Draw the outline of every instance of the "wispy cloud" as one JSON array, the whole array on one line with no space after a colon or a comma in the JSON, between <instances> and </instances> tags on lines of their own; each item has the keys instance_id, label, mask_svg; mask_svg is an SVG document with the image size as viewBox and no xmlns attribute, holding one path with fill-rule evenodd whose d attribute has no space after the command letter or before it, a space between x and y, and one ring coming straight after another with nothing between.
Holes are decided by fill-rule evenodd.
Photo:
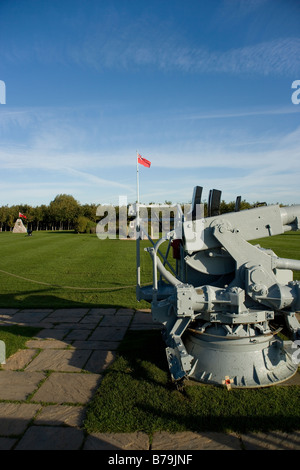
<instances>
[{"instance_id":1,"label":"wispy cloud","mask_svg":"<svg viewBox=\"0 0 300 470\"><path fill-rule=\"evenodd\" d=\"M63 41L51 42L41 31L38 43L34 35L22 41L10 37L10 43L1 46L2 59L10 63L27 63L68 64L87 66L98 71L115 70L134 71L146 67L163 71L181 71L186 73L251 74L262 76L284 76L297 74L300 67L300 38L296 36L283 36L263 41L247 41L243 47L233 47L225 49L199 40L191 42L188 37L187 32L171 22L157 17L150 18L146 15L139 17L131 17L116 13L112 16L109 11L97 13L100 18L92 18L79 29L69 29L70 37L66 34ZM238 2L238 17L255 10L262 2ZM59 35L63 33L64 25L59 24Z\"/></svg>"},{"instance_id":2,"label":"wispy cloud","mask_svg":"<svg viewBox=\"0 0 300 470\"><path fill-rule=\"evenodd\" d=\"M100 43L87 43L70 51L70 56L73 60L99 69L124 68L128 70L143 66L151 66L165 71L177 70L189 73L222 73L238 75L245 74L254 74L266 76L271 75L290 75L297 74L300 66L300 39L296 37L288 37L259 43L254 45L226 50L216 50L203 46L193 47L180 45L178 40L166 40L161 44L156 41L152 44L141 44L140 40L134 39L125 44L117 41L106 41L105 45Z\"/></svg>"},{"instance_id":3,"label":"wispy cloud","mask_svg":"<svg viewBox=\"0 0 300 470\"><path fill-rule=\"evenodd\" d=\"M141 173L141 194L145 202L171 200L175 202L187 202L191 199L193 186L197 184L203 186L206 192L213 187L221 189L226 201L233 200L238 194L250 202L263 199L269 202L300 203L299 185L300 165L300 127L280 137L263 147L253 148L245 143L246 135L232 146L226 139L217 143L212 140L203 141L191 140L185 143L185 148L180 148L178 139L152 148L148 156L152 163L151 169ZM135 200L135 162L133 149L124 149L122 153L113 154L107 149L97 153L82 152L73 150L67 156L59 151L38 148L2 147L0 153L0 164L4 181L6 174L14 175L15 185L3 183L0 190L1 201L11 200L19 197L20 201L49 201L61 192L66 192L84 202L87 196L91 202L111 202L118 203L118 194L126 194L131 201Z\"/></svg>"},{"instance_id":4,"label":"wispy cloud","mask_svg":"<svg viewBox=\"0 0 300 470\"><path fill-rule=\"evenodd\" d=\"M116 188L120 190L131 192L132 190L132 185L124 184L122 182L111 180L105 179L100 177L95 174L73 168L68 167L64 167L60 169L67 174L75 177L83 182L89 183L103 187Z\"/></svg>"},{"instance_id":5,"label":"wispy cloud","mask_svg":"<svg viewBox=\"0 0 300 470\"><path fill-rule=\"evenodd\" d=\"M295 106L285 106L287 107L257 108L253 109L235 110L231 110L206 113L191 113L184 115L180 115L179 119L196 120L218 119L237 118L241 117L262 116L275 116L293 114L300 114L300 109Z\"/></svg>"}]
</instances>

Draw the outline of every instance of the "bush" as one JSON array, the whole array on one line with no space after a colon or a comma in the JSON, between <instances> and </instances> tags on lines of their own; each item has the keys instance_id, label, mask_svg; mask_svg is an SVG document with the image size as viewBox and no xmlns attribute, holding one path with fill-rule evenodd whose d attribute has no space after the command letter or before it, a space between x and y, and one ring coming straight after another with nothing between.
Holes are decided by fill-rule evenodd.
<instances>
[{"instance_id":1,"label":"bush","mask_svg":"<svg viewBox=\"0 0 300 470\"><path fill-rule=\"evenodd\" d=\"M96 223L90 220L88 220L85 231L87 233L96 233Z\"/></svg>"},{"instance_id":2,"label":"bush","mask_svg":"<svg viewBox=\"0 0 300 470\"><path fill-rule=\"evenodd\" d=\"M96 223L84 216L79 216L76 220L74 226L75 232L80 233L96 233Z\"/></svg>"},{"instance_id":3,"label":"bush","mask_svg":"<svg viewBox=\"0 0 300 470\"><path fill-rule=\"evenodd\" d=\"M89 220L88 218L83 216L79 216L76 220L74 226L75 232L79 233L83 233L86 232L87 226L89 222Z\"/></svg>"}]
</instances>

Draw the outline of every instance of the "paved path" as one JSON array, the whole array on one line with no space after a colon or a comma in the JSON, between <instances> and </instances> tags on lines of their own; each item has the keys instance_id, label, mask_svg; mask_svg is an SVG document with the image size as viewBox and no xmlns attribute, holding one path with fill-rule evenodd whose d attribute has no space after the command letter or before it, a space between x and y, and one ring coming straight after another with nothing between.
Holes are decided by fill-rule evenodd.
<instances>
[{"instance_id":1,"label":"paved path","mask_svg":"<svg viewBox=\"0 0 300 470\"><path fill-rule=\"evenodd\" d=\"M240 436L234 434L212 433L197 433L191 432L172 434L164 432L154 434L151 446L147 435L140 432L128 434L95 434L87 435L83 427L85 408L101 381L101 374L114 360L116 349L128 329L148 329L154 327L149 311L137 311L126 309L81 308L56 310L46 309L32 310L0 309L0 324L13 324L37 326L41 329L38 335L27 343L27 349L19 352L7 360L0 370L0 450L134 450L151 450L156 451L187 450L300 449L300 431L289 434L278 432Z\"/></svg>"}]
</instances>

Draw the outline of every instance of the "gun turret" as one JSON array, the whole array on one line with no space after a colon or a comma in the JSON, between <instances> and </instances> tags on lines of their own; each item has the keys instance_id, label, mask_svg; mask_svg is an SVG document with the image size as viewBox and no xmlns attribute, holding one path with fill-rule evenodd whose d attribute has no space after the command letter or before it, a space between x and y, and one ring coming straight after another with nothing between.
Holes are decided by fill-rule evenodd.
<instances>
[{"instance_id":1,"label":"gun turret","mask_svg":"<svg viewBox=\"0 0 300 470\"><path fill-rule=\"evenodd\" d=\"M281 234L291 230L299 230L300 205L281 207L277 205L265 206L239 211L240 196L233 213L219 214L221 191L213 190L209 194L208 217L204 218L201 202L202 188L196 187L192 207L187 217L179 216L174 230L148 250L152 257L154 272L158 271L164 280L159 282L154 274L151 305L153 319L163 324L163 336L166 343L166 354L172 378L176 381L188 377L204 383L223 384L226 376L230 376L233 387L257 387L273 385L286 380L296 373L297 367L288 348L293 344L278 338L275 322L279 315L283 317L293 340L299 336L300 328L296 313L300 308L300 283L293 280L293 270L300 270L300 260L281 259L271 250L264 249L249 241ZM176 248L176 272L172 274L158 256L159 247L166 240Z\"/></svg>"}]
</instances>

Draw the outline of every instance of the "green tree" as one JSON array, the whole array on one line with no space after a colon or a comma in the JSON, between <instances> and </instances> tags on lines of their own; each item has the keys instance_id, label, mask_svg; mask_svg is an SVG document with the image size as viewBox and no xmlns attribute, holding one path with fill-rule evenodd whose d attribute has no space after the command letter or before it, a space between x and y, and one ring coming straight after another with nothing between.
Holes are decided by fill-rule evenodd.
<instances>
[{"instance_id":1,"label":"green tree","mask_svg":"<svg viewBox=\"0 0 300 470\"><path fill-rule=\"evenodd\" d=\"M70 195L62 194L56 196L54 200L50 204L50 215L52 219L56 226L58 225L60 230L65 228L68 230L73 227L74 223L80 212L80 207L78 202Z\"/></svg>"},{"instance_id":2,"label":"green tree","mask_svg":"<svg viewBox=\"0 0 300 470\"><path fill-rule=\"evenodd\" d=\"M33 211L32 218L35 225L35 228L37 231L40 230L40 224L43 220L44 214L43 206L38 206L34 208L33 207Z\"/></svg>"},{"instance_id":3,"label":"green tree","mask_svg":"<svg viewBox=\"0 0 300 470\"><path fill-rule=\"evenodd\" d=\"M7 223L8 221L9 208L6 204L6 206L1 206L0 209L0 225L1 231L6 230Z\"/></svg>"},{"instance_id":4,"label":"green tree","mask_svg":"<svg viewBox=\"0 0 300 470\"><path fill-rule=\"evenodd\" d=\"M81 206L81 215L82 215L95 223L96 223L97 217L96 218L97 205L95 204L85 204Z\"/></svg>"}]
</instances>

